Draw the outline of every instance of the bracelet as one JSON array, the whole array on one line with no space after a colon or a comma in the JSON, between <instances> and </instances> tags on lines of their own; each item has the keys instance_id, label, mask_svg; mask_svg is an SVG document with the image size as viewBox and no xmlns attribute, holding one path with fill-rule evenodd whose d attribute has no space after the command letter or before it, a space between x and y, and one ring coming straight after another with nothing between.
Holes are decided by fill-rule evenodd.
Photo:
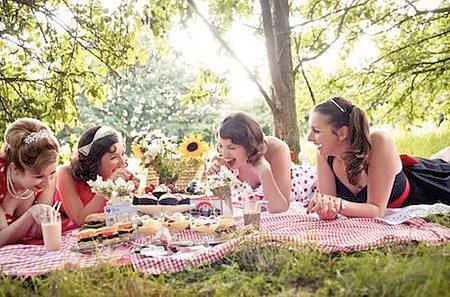
<instances>
[{"instance_id":1,"label":"bracelet","mask_svg":"<svg viewBox=\"0 0 450 297\"><path fill-rule=\"evenodd\" d=\"M346 208L347 204L347 201L341 198L340 199L340 205L339 212L337 213L341 213L341 211L342 211Z\"/></svg>"}]
</instances>

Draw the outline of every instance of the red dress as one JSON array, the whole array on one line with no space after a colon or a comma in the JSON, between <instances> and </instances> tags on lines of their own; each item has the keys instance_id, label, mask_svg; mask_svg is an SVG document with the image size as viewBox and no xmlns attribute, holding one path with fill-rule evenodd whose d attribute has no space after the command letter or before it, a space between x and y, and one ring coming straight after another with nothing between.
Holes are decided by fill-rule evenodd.
<instances>
[{"instance_id":1,"label":"red dress","mask_svg":"<svg viewBox=\"0 0 450 297\"><path fill-rule=\"evenodd\" d=\"M91 189L85 182L80 180L76 180L75 183L77 193L80 198L82 205L85 206L94 198L95 194L91 190ZM75 228L80 227L72 221L67 215L62 205L60 209L62 216L61 216L63 232ZM62 201L62 197L60 192L57 188L54 197L54 201ZM104 201L103 207L106 206L106 201Z\"/></svg>"},{"instance_id":2,"label":"red dress","mask_svg":"<svg viewBox=\"0 0 450 297\"><path fill-rule=\"evenodd\" d=\"M0 204L2 203L7 193L6 176L8 165L7 161L4 158L0 157ZM18 218L15 218L12 214L6 213L5 214L6 220L8 225L15 221Z\"/></svg>"}]
</instances>

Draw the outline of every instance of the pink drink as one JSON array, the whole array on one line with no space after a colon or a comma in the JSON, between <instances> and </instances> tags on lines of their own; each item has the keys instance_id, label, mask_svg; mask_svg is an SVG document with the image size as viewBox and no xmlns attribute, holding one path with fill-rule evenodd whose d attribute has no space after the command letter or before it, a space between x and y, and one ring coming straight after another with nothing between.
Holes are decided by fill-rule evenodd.
<instances>
[{"instance_id":1,"label":"pink drink","mask_svg":"<svg viewBox=\"0 0 450 297\"><path fill-rule=\"evenodd\" d=\"M47 251L56 251L60 250L61 246L62 227L61 224L60 216L55 217L46 220L44 219L41 224L44 243L44 245Z\"/></svg>"}]
</instances>

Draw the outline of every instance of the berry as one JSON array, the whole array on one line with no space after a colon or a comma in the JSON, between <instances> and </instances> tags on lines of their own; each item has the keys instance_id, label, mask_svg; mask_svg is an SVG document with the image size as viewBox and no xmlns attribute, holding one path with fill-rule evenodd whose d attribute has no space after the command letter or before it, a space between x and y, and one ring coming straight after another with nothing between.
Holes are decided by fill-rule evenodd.
<instances>
[{"instance_id":1,"label":"berry","mask_svg":"<svg viewBox=\"0 0 450 297\"><path fill-rule=\"evenodd\" d=\"M145 193L149 194L147 193L152 193L153 189L154 191L154 187L153 185L149 185L147 186L146 186L144 190L145 190Z\"/></svg>"}]
</instances>

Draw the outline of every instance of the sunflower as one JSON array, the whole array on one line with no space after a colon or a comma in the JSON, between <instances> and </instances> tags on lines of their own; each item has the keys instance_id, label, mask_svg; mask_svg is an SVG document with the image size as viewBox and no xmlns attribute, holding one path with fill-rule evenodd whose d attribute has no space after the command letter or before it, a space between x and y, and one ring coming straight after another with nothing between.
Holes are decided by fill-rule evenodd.
<instances>
[{"instance_id":1,"label":"sunflower","mask_svg":"<svg viewBox=\"0 0 450 297\"><path fill-rule=\"evenodd\" d=\"M131 150L134 155L138 158L142 160L145 157L144 152L143 152L138 144L132 144L131 146Z\"/></svg>"},{"instance_id":2,"label":"sunflower","mask_svg":"<svg viewBox=\"0 0 450 297\"><path fill-rule=\"evenodd\" d=\"M179 146L178 151L184 158L188 159L192 159L201 160L204 154L208 152L209 148L208 144L204 141L202 140L202 136L194 133L185 137Z\"/></svg>"}]
</instances>

